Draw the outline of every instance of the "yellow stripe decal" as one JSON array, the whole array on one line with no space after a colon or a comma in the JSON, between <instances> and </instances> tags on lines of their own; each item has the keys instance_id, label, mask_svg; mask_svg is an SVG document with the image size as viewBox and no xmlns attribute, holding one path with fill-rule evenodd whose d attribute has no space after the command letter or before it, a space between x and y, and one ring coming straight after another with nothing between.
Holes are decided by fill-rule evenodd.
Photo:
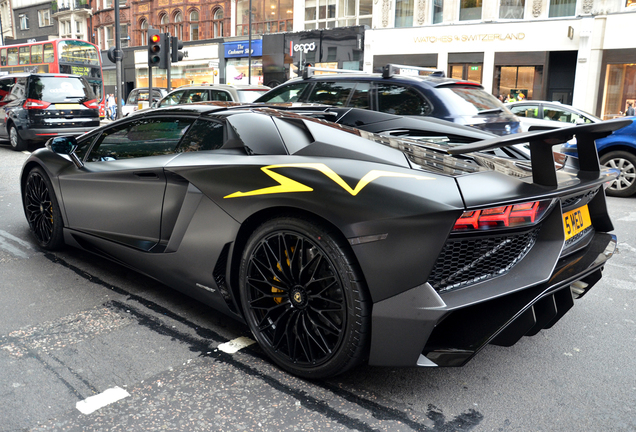
<instances>
[{"instance_id":1,"label":"yellow stripe decal","mask_svg":"<svg viewBox=\"0 0 636 432\"><path fill-rule=\"evenodd\" d=\"M381 177L387 177L410 178L418 180L434 180L434 178L420 175L374 170L367 173L358 183L356 187L352 189L340 176L327 166L321 163L300 163L296 164L287 164L273 165L262 167L261 170L270 177L279 183L279 185L255 190L247 192L236 192L226 196L223 198L231 198L262 195L280 193L303 192L310 192L314 189L296 181L277 173L271 170L278 168L297 168L314 169L321 172L353 196L356 196L362 189L375 180Z\"/></svg>"}]
</instances>

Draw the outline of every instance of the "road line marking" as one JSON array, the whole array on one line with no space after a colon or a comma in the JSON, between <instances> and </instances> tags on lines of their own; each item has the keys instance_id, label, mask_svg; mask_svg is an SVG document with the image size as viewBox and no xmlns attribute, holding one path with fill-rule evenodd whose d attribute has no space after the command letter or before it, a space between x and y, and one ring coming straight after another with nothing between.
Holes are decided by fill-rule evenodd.
<instances>
[{"instance_id":1,"label":"road line marking","mask_svg":"<svg viewBox=\"0 0 636 432\"><path fill-rule=\"evenodd\" d=\"M245 337L240 337L225 343L218 345L218 349L224 352L231 354L235 353L241 349L246 347L255 343L255 341L249 338Z\"/></svg>"},{"instance_id":2,"label":"road line marking","mask_svg":"<svg viewBox=\"0 0 636 432\"><path fill-rule=\"evenodd\" d=\"M130 396L130 394L125 390L119 387L115 387L106 390L98 395L92 396L82 401L77 402L76 407L80 412L86 415L90 414L99 409Z\"/></svg>"}]
</instances>

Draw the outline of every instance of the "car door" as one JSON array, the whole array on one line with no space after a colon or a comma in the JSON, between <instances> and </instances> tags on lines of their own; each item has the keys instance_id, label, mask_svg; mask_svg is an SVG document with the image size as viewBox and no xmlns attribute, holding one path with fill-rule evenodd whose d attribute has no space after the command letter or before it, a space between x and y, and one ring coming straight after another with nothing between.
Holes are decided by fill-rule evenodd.
<instances>
[{"instance_id":1,"label":"car door","mask_svg":"<svg viewBox=\"0 0 636 432\"><path fill-rule=\"evenodd\" d=\"M173 158L179 141L195 119L186 117L168 118L155 117L134 119L106 129L92 140L91 144L83 143L89 154L79 153L85 162L83 168L69 167L59 177L69 228L142 250L148 250L158 243L161 236L161 221L164 196L167 182L163 166Z\"/></svg>"}]
</instances>

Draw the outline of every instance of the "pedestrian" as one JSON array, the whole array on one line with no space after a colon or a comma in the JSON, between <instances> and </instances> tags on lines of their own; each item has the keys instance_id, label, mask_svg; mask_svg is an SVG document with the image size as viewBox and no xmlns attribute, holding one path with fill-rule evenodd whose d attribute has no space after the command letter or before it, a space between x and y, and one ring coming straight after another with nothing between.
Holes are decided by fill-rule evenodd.
<instances>
[{"instance_id":1,"label":"pedestrian","mask_svg":"<svg viewBox=\"0 0 636 432\"><path fill-rule=\"evenodd\" d=\"M632 102L628 102L628 107L625 114L627 116L635 116L635 110Z\"/></svg>"},{"instance_id":2,"label":"pedestrian","mask_svg":"<svg viewBox=\"0 0 636 432\"><path fill-rule=\"evenodd\" d=\"M110 120L115 120L116 116L116 102L114 96L114 94L109 94L107 101L107 104L109 112L109 116Z\"/></svg>"}]
</instances>

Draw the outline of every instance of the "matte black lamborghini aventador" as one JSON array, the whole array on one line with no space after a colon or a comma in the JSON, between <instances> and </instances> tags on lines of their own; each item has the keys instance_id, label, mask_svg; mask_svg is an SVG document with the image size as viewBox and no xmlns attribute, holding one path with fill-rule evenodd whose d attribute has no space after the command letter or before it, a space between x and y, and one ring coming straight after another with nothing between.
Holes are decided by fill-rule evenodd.
<instances>
[{"instance_id":1,"label":"matte black lamborghini aventador","mask_svg":"<svg viewBox=\"0 0 636 432\"><path fill-rule=\"evenodd\" d=\"M21 181L25 215L39 245L47 250L69 245L101 255L151 276L210 305L229 316L246 321L263 350L280 366L299 376L319 378L339 374L364 361L374 365L409 366L462 366L486 344L512 345L521 337L550 327L601 278L601 270L616 248L603 187L616 173L600 169L593 141L625 125L619 121L463 143L404 139L382 136L304 115L264 108L190 106L154 110L120 120L78 138L55 138L25 161ZM552 147L576 134L580 159L554 162ZM530 143L531 162L497 156L492 151L517 143Z\"/></svg>"}]
</instances>

